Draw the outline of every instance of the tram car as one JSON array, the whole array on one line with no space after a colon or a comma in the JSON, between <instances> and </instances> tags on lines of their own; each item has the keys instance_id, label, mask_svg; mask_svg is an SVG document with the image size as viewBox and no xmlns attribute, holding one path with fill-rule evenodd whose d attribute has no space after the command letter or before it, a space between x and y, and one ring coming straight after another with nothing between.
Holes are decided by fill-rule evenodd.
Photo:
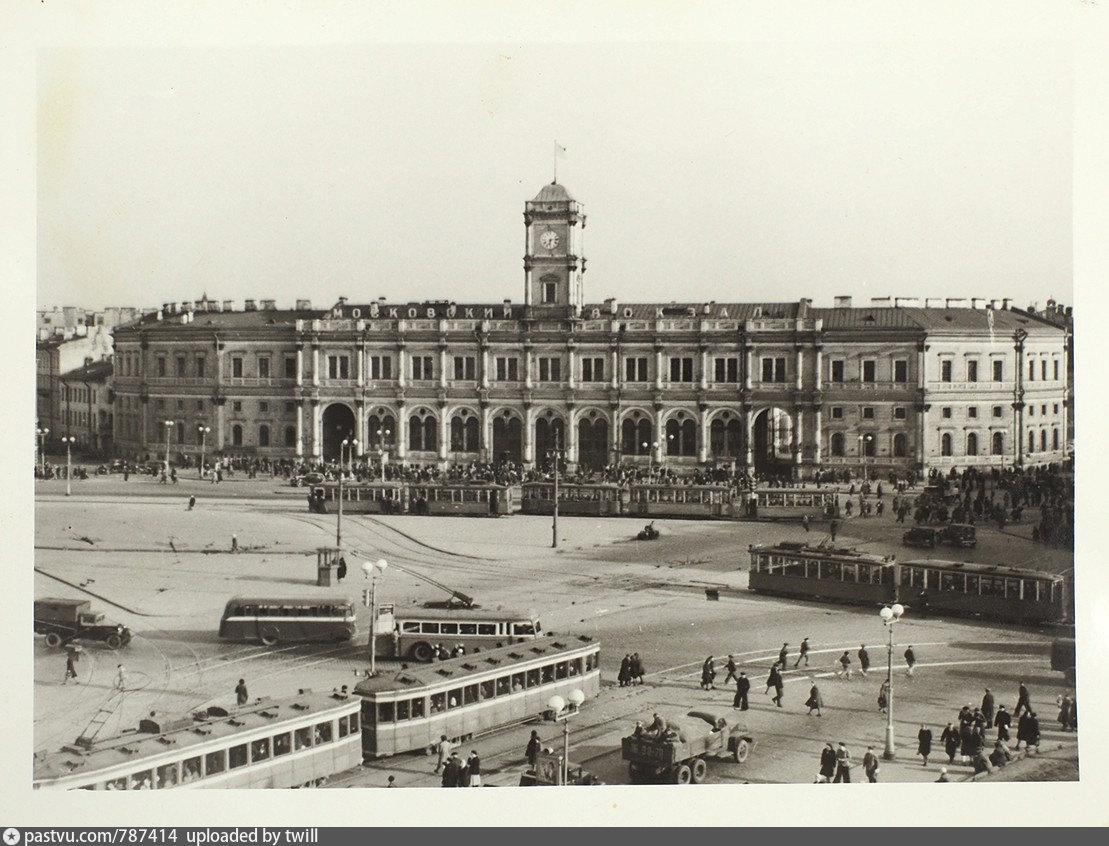
<instances>
[{"instance_id":1,"label":"tram car","mask_svg":"<svg viewBox=\"0 0 1109 846\"><path fill-rule=\"evenodd\" d=\"M182 788L282 788L315 786L333 774L362 765L361 699L348 694L301 691L296 697L279 700L262 699L231 710L215 707L179 719L155 715L141 720L137 728L106 739L83 739L56 752L34 755L33 789L122 790L160 790Z\"/></svg>"},{"instance_id":2,"label":"tram car","mask_svg":"<svg viewBox=\"0 0 1109 846\"><path fill-rule=\"evenodd\" d=\"M742 501L733 488L713 485L651 484L621 485L614 483L560 483L558 489L559 514L571 516L621 516L655 518L728 519L739 516ZM552 481L523 483L521 509L522 513L548 515L553 512L554 486Z\"/></svg>"},{"instance_id":3,"label":"tram car","mask_svg":"<svg viewBox=\"0 0 1109 846\"><path fill-rule=\"evenodd\" d=\"M571 516L619 516L627 506L628 494L626 488L614 483L559 483L558 490L559 514ZM524 482L521 487L521 512L527 514L549 515L553 513L554 495L554 485L552 481Z\"/></svg>"},{"instance_id":4,"label":"tram car","mask_svg":"<svg viewBox=\"0 0 1109 846\"><path fill-rule=\"evenodd\" d=\"M407 514L481 516L499 516L512 513L514 509L514 488L493 484L442 483L417 483L401 481L345 483L341 485L342 509L345 514ZM338 510L340 485L336 482L328 482L313 487L308 499L309 512L332 514Z\"/></svg>"},{"instance_id":5,"label":"tram car","mask_svg":"<svg viewBox=\"0 0 1109 846\"><path fill-rule=\"evenodd\" d=\"M378 514L401 513L405 512L406 484L398 482L345 482L341 485L342 505L343 512L347 514ZM340 486L338 482L324 482L312 487L308 499L310 513L336 514L340 492Z\"/></svg>"},{"instance_id":6,"label":"tram car","mask_svg":"<svg viewBox=\"0 0 1109 846\"><path fill-rule=\"evenodd\" d=\"M785 519L807 516L811 518L832 517L837 516L837 492L833 489L762 488L755 491L758 516Z\"/></svg>"},{"instance_id":7,"label":"tram car","mask_svg":"<svg viewBox=\"0 0 1109 846\"><path fill-rule=\"evenodd\" d=\"M920 614L967 616L1021 623L1039 623L1065 620L1068 615L1064 578L1053 574L994 565L929 559L900 562L850 549L812 546L797 542L750 547L749 590L783 596L871 605L901 602Z\"/></svg>"}]
</instances>

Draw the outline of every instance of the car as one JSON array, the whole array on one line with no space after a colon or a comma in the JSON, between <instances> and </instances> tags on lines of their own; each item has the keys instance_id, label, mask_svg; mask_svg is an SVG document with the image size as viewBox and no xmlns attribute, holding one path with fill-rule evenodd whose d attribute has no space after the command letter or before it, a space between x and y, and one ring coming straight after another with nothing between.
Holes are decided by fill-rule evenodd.
<instances>
[{"instance_id":1,"label":"car","mask_svg":"<svg viewBox=\"0 0 1109 846\"><path fill-rule=\"evenodd\" d=\"M975 526L967 524L958 524L952 523L943 530L943 542L955 546L967 548L972 548L976 546L976 530Z\"/></svg>"},{"instance_id":2,"label":"car","mask_svg":"<svg viewBox=\"0 0 1109 846\"><path fill-rule=\"evenodd\" d=\"M111 649L117 649L128 644L132 638L131 630L121 624L107 621L103 614L92 610L90 600L48 598L34 601L34 632L45 635L47 647L57 648L77 639L104 641Z\"/></svg>"},{"instance_id":3,"label":"car","mask_svg":"<svg viewBox=\"0 0 1109 846\"><path fill-rule=\"evenodd\" d=\"M902 537L902 545L931 548L935 548L942 541L945 529L932 527L920 526L909 529Z\"/></svg>"}]
</instances>

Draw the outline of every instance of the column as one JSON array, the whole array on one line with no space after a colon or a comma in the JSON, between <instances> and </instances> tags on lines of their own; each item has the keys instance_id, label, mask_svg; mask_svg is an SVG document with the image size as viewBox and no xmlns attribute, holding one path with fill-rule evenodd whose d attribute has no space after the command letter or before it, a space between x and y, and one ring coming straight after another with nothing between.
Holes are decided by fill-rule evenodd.
<instances>
[{"instance_id":1,"label":"column","mask_svg":"<svg viewBox=\"0 0 1109 846\"><path fill-rule=\"evenodd\" d=\"M447 387L448 361L447 349L445 346L440 349L440 368L439 383L440 387L444 389Z\"/></svg>"},{"instance_id":2,"label":"column","mask_svg":"<svg viewBox=\"0 0 1109 846\"><path fill-rule=\"evenodd\" d=\"M797 408L794 414L794 444L795 448L794 459L794 464L798 466L802 465L803 445L803 430L802 426L803 416L803 409Z\"/></svg>"},{"instance_id":3,"label":"column","mask_svg":"<svg viewBox=\"0 0 1109 846\"><path fill-rule=\"evenodd\" d=\"M815 386L816 390L822 390L822 349L818 347L815 350Z\"/></svg>"},{"instance_id":4,"label":"column","mask_svg":"<svg viewBox=\"0 0 1109 846\"><path fill-rule=\"evenodd\" d=\"M574 389L576 384L575 379L577 357L573 349L567 349L568 368L567 379L568 387L571 391Z\"/></svg>"},{"instance_id":5,"label":"column","mask_svg":"<svg viewBox=\"0 0 1109 846\"><path fill-rule=\"evenodd\" d=\"M576 467L578 459L578 435L577 428L573 422L573 415L572 411L568 415L565 425L566 453L566 460L568 465Z\"/></svg>"},{"instance_id":6,"label":"column","mask_svg":"<svg viewBox=\"0 0 1109 846\"><path fill-rule=\"evenodd\" d=\"M708 409L705 408L700 411L699 430L699 445L698 458L699 462L703 464L708 461L708 453L710 436L708 424Z\"/></svg>"},{"instance_id":7,"label":"column","mask_svg":"<svg viewBox=\"0 0 1109 846\"><path fill-rule=\"evenodd\" d=\"M296 404L296 416L295 420L296 426L296 434L295 455L299 458L303 457L303 422L304 404L303 400L298 400ZM298 380L300 372L300 354L298 349ZM222 431L222 425L219 430Z\"/></svg>"},{"instance_id":8,"label":"column","mask_svg":"<svg viewBox=\"0 0 1109 846\"><path fill-rule=\"evenodd\" d=\"M492 440L491 433L491 418L488 405L482 405L480 412L479 451L479 460L485 462L490 461L491 444Z\"/></svg>"},{"instance_id":9,"label":"column","mask_svg":"<svg viewBox=\"0 0 1109 846\"><path fill-rule=\"evenodd\" d=\"M303 344L298 344L296 351L296 367L295 382L297 387L301 387L303 383L304 364L303 357ZM219 362L217 353L217 373L220 371Z\"/></svg>"},{"instance_id":10,"label":"column","mask_svg":"<svg viewBox=\"0 0 1109 846\"><path fill-rule=\"evenodd\" d=\"M529 390L533 388L533 352L530 348L525 351L525 387Z\"/></svg>"},{"instance_id":11,"label":"column","mask_svg":"<svg viewBox=\"0 0 1109 846\"><path fill-rule=\"evenodd\" d=\"M482 388L488 389L490 384L489 375L489 352L487 347L482 347L481 352L481 368L480 383ZM482 436L484 444L484 423L483 426L483 434Z\"/></svg>"},{"instance_id":12,"label":"column","mask_svg":"<svg viewBox=\"0 0 1109 846\"><path fill-rule=\"evenodd\" d=\"M608 459L608 464L615 464L620 450L620 416L618 407L611 407L610 441Z\"/></svg>"},{"instance_id":13,"label":"column","mask_svg":"<svg viewBox=\"0 0 1109 846\"><path fill-rule=\"evenodd\" d=\"M399 462L403 462L406 458L408 445L409 428L405 403L400 403L397 408L395 440L395 445L396 457Z\"/></svg>"},{"instance_id":14,"label":"column","mask_svg":"<svg viewBox=\"0 0 1109 846\"><path fill-rule=\"evenodd\" d=\"M610 384L613 389L617 389L619 386L619 354L614 348L611 353L611 362L612 370Z\"/></svg>"},{"instance_id":15,"label":"column","mask_svg":"<svg viewBox=\"0 0 1109 846\"><path fill-rule=\"evenodd\" d=\"M534 442L533 417L531 408L525 408L523 418L523 460L526 466L534 466ZM528 371L530 388L530 362L531 354L529 350L527 354L529 364Z\"/></svg>"},{"instance_id":16,"label":"column","mask_svg":"<svg viewBox=\"0 0 1109 846\"><path fill-rule=\"evenodd\" d=\"M658 348L655 355L656 361L656 372L655 385L656 389L661 389L663 384L663 358L662 349Z\"/></svg>"},{"instance_id":17,"label":"column","mask_svg":"<svg viewBox=\"0 0 1109 846\"><path fill-rule=\"evenodd\" d=\"M312 418L311 422L312 442L312 456L317 459L322 458L322 443L320 435L321 421L321 415L319 409L319 405L317 401L311 401L311 412Z\"/></svg>"},{"instance_id":18,"label":"column","mask_svg":"<svg viewBox=\"0 0 1109 846\"><path fill-rule=\"evenodd\" d=\"M821 429L822 423L822 411L818 408L813 411L814 427L814 461L818 468L822 460L822 452L821 445L822 433Z\"/></svg>"},{"instance_id":19,"label":"column","mask_svg":"<svg viewBox=\"0 0 1109 846\"><path fill-rule=\"evenodd\" d=\"M450 445L449 437L450 433L450 422L446 407L440 409L439 416L439 433L438 456L441 461L446 461L448 457L448 449ZM446 354L444 350L441 355L444 359Z\"/></svg>"},{"instance_id":20,"label":"column","mask_svg":"<svg viewBox=\"0 0 1109 846\"><path fill-rule=\"evenodd\" d=\"M356 348L355 376L357 388L361 389L364 385L365 381L365 363L366 351L364 341L361 341Z\"/></svg>"},{"instance_id":21,"label":"column","mask_svg":"<svg viewBox=\"0 0 1109 846\"><path fill-rule=\"evenodd\" d=\"M700 362L700 385L701 389L707 389L708 385L709 359L707 348L701 351Z\"/></svg>"},{"instance_id":22,"label":"column","mask_svg":"<svg viewBox=\"0 0 1109 846\"><path fill-rule=\"evenodd\" d=\"M315 388L319 386L319 345L314 343L312 346L312 384Z\"/></svg>"},{"instance_id":23,"label":"column","mask_svg":"<svg viewBox=\"0 0 1109 846\"><path fill-rule=\"evenodd\" d=\"M224 447L225 441L225 420L224 415L225 407L225 403L217 403L216 408L216 449L221 451ZM144 425L145 423L145 405L144 408Z\"/></svg>"},{"instance_id":24,"label":"column","mask_svg":"<svg viewBox=\"0 0 1109 846\"><path fill-rule=\"evenodd\" d=\"M658 444L654 451L654 456L655 462L661 465L663 461L666 437L663 425L663 409L658 409L655 414L654 429L654 442Z\"/></svg>"},{"instance_id":25,"label":"column","mask_svg":"<svg viewBox=\"0 0 1109 846\"><path fill-rule=\"evenodd\" d=\"M745 352L745 377L744 382L745 388L749 390L752 389L753 354L753 350L747 349Z\"/></svg>"},{"instance_id":26,"label":"column","mask_svg":"<svg viewBox=\"0 0 1109 846\"><path fill-rule=\"evenodd\" d=\"M803 384L803 353L802 349L799 345L796 349L796 389L801 391Z\"/></svg>"},{"instance_id":27,"label":"column","mask_svg":"<svg viewBox=\"0 0 1109 846\"><path fill-rule=\"evenodd\" d=\"M355 404L355 436L359 441L359 448L356 455L364 455L370 451L370 443L368 439L369 434L366 427L367 419L364 401L360 397Z\"/></svg>"},{"instance_id":28,"label":"column","mask_svg":"<svg viewBox=\"0 0 1109 846\"><path fill-rule=\"evenodd\" d=\"M752 414L749 408L744 408L745 441L746 446L745 463L749 468L753 466L753 436L752 427L753 423Z\"/></svg>"},{"instance_id":29,"label":"column","mask_svg":"<svg viewBox=\"0 0 1109 846\"><path fill-rule=\"evenodd\" d=\"M407 357L405 347L399 346L397 351L398 353L398 366L396 375L397 377L398 386L403 389L407 383Z\"/></svg>"}]
</instances>

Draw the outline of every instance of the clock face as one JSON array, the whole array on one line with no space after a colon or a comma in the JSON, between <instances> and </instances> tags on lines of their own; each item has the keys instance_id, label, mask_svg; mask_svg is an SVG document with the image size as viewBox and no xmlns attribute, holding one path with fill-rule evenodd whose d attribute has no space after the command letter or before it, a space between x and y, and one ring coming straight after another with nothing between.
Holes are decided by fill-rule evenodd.
<instances>
[{"instance_id":1,"label":"clock face","mask_svg":"<svg viewBox=\"0 0 1109 846\"><path fill-rule=\"evenodd\" d=\"M549 230L541 235L540 242L543 247L549 250L553 250L559 243L559 237L556 232Z\"/></svg>"}]
</instances>

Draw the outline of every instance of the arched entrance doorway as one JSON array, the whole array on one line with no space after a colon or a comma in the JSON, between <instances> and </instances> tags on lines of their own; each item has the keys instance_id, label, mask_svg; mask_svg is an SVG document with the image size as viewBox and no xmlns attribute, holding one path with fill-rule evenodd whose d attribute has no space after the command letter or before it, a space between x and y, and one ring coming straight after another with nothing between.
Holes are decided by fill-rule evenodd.
<instances>
[{"instance_id":1,"label":"arched entrance doorway","mask_svg":"<svg viewBox=\"0 0 1109 846\"><path fill-rule=\"evenodd\" d=\"M792 472L792 443L793 437L791 416L784 410L774 406L758 413L753 421L752 446L754 469L756 473L766 477L789 477Z\"/></svg>"},{"instance_id":2,"label":"arched entrance doorway","mask_svg":"<svg viewBox=\"0 0 1109 846\"><path fill-rule=\"evenodd\" d=\"M522 421L510 412L506 411L496 416L493 421L493 448L492 459L494 463L510 462L519 465L523 463L522 432Z\"/></svg>"},{"instance_id":3,"label":"arched entrance doorway","mask_svg":"<svg viewBox=\"0 0 1109 846\"><path fill-rule=\"evenodd\" d=\"M356 437L356 424L353 410L347 405L340 403L334 403L324 410L322 420L323 459L328 460L340 460L341 444L344 439L352 439ZM362 451L361 445L357 451L360 455Z\"/></svg>"},{"instance_id":4,"label":"arched entrance doorway","mask_svg":"<svg viewBox=\"0 0 1109 846\"><path fill-rule=\"evenodd\" d=\"M580 468L588 472L602 469L608 463L608 446L609 440L608 421L594 410L589 412L578 422L578 461Z\"/></svg>"},{"instance_id":5,"label":"arched entrance doorway","mask_svg":"<svg viewBox=\"0 0 1109 846\"><path fill-rule=\"evenodd\" d=\"M553 449L565 450L566 443L563 419L553 416L553 412L548 412L537 420L535 426L535 465L544 468L551 466L551 459L548 454Z\"/></svg>"}]
</instances>

